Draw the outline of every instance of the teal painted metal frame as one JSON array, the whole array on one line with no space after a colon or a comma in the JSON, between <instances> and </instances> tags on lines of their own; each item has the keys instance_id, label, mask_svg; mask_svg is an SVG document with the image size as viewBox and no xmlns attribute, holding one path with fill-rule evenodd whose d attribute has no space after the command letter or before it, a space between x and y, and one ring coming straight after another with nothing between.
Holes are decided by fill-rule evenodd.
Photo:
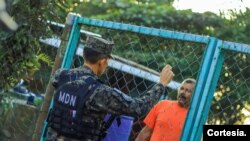
<instances>
[{"instance_id":1,"label":"teal painted metal frame","mask_svg":"<svg viewBox=\"0 0 250 141\"><path fill-rule=\"evenodd\" d=\"M76 17L74 21L73 28L71 32L69 41L67 47L66 51L61 68L65 68L70 69L72 61L76 50L80 35L80 24L83 25L94 26L102 28L106 28L116 30L120 30L130 32L159 37L178 40L207 44L206 50L204 54L197 81L197 84L195 88L191 102L190 109L187 116L182 134L181 141L200 141L202 133L202 128L206 121L213 96L221 70L223 63L224 58L224 54L221 50L222 48L225 49L239 52L250 53L250 47L249 45L230 42L225 41L223 42L213 37L204 36L173 31L165 30L133 25L101 20L85 18L86 17ZM43 135L40 141L42 141ZM52 100L51 107L53 104ZM45 123L47 125L46 120Z\"/></svg>"},{"instance_id":2,"label":"teal painted metal frame","mask_svg":"<svg viewBox=\"0 0 250 141\"><path fill-rule=\"evenodd\" d=\"M79 41L80 33L80 29L81 29L78 22L79 18L80 17L76 17L74 21L73 27L71 32L69 40L66 51L61 67L62 68L70 69L71 67L72 61L78 45Z\"/></svg>"},{"instance_id":3,"label":"teal painted metal frame","mask_svg":"<svg viewBox=\"0 0 250 141\"><path fill-rule=\"evenodd\" d=\"M201 68L197 83L198 84L202 86L199 82L201 76L202 78L203 74L203 70L202 72L203 67L207 67L205 66L210 64L205 61L212 63L208 66L209 67L204 69L208 71L208 74L206 78L205 85L203 89L203 92L199 93L196 93L196 89L198 91L200 86L196 86L191 103L190 109L187 117L181 139L183 141L197 141L201 140L202 133L203 129L203 125L205 125L209 112L209 111L214 94L217 84L224 60L224 53L221 49L229 50L237 52L247 53L250 54L250 45L243 44L225 41L220 40L216 39L216 44L210 45L216 47L213 53L212 58L209 57L205 54ZM195 99L199 100L200 98L200 104L196 105L195 106ZM208 46L207 51L209 50L210 44L214 44L211 42Z\"/></svg>"},{"instance_id":4,"label":"teal painted metal frame","mask_svg":"<svg viewBox=\"0 0 250 141\"><path fill-rule=\"evenodd\" d=\"M186 33L173 31L160 29L153 28L141 26L138 26L129 24L117 23L109 21L99 20L95 19L91 19L83 17L79 19L79 23L83 24L84 25L97 26L95 27L107 28L116 30L120 30L137 33L154 36L158 36L159 37L173 39L200 43L207 44L209 40L209 38L208 36L204 36Z\"/></svg>"},{"instance_id":5,"label":"teal painted metal frame","mask_svg":"<svg viewBox=\"0 0 250 141\"><path fill-rule=\"evenodd\" d=\"M78 21L79 17L75 17L74 20L73 26L70 34L69 40L67 46L67 47L64 58L63 57L63 61L61 65L61 68L70 69L72 63L73 57L76 51L78 42L80 35L80 27L78 23ZM42 133L40 140L41 141L45 141L47 127L48 125L47 121L45 119L44 124L44 125ZM50 104L49 110L50 109L51 109L54 103L53 104L53 99ZM54 100L54 97L53 98Z\"/></svg>"},{"instance_id":6,"label":"teal painted metal frame","mask_svg":"<svg viewBox=\"0 0 250 141\"><path fill-rule=\"evenodd\" d=\"M206 83L209 72L210 67L212 62L214 52L216 47L217 41L217 39L212 37L211 37L205 52L201 67L200 68L199 75L197 81L196 86L194 90L189 111L187 116L182 134L181 141L185 141L190 140L190 137L194 135L191 134L194 133L194 125L197 119L198 110L199 110L201 105L203 105L203 103L201 103L201 99L204 98L204 89L207 83Z\"/></svg>"},{"instance_id":7,"label":"teal painted metal frame","mask_svg":"<svg viewBox=\"0 0 250 141\"><path fill-rule=\"evenodd\" d=\"M250 54L250 45L238 43L225 41L224 40L222 48L224 49L233 51L238 52L246 53Z\"/></svg>"},{"instance_id":8,"label":"teal painted metal frame","mask_svg":"<svg viewBox=\"0 0 250 141\"><path fill-rule=\"evenodd\" d=\"M205 83L202 94L201 93L199 94L201 98L200 104L198 108L195 109L197 109L197 113L194 119L196 119L195 121L192 129L191 132L190 140L195 140L196 133L202 131L202 126L204 123L201 122L204 116L204 112L205 113L210 110L206 108L209 108L204 106L206 106L206 102L210 104L212 102L207 100L213 100L210 98L212 98L214 93L215 87L213 88L210 87L213 86L217 86L212 84L213 81L214 73L217 70L215 69L221 70L217 68L216 67L219 58L220 52L220 48L217 46L221 46L222 42L222 41L216 39L216 47L213 55L211 59L211 63L208 70L209 71L208 74L207 79L205 82ZM218 78L214 78L217 80L215 81L216 83ZM205 117L207 117L206 115ZM201 123L202 125L200 125ZM218 76L219 78L219 75ZM210 92L212 93L209 93Z\"/></svg>"},{"instance_id":9,"label":"teal painted metal frame","mask_svg":"<svg viewBox=\"0 0 250 141\"><path fill-rule=\"evenodd\" d=\"M202 132L203 130L203 126L205 123L207 119L214 94L217 84L220 74L223 65L224 59L224 53L222 50L221 52L222 42L221 40L218 40L215 52L213 58L211 66L209 72L208 78L206 83L210 85L205 85L208 87L205 87L205 93L207 93L207 97L206 98L202 96L203 98L201 102L203 105L203 107L199 109L198 114L200 115L195 118L197 118L196 122L197 121L194 126L194 129L197 129L197 131L192 133L191 138L190 140L194 140L197 141L201 139Z\"/></svg>"}]
</instances>

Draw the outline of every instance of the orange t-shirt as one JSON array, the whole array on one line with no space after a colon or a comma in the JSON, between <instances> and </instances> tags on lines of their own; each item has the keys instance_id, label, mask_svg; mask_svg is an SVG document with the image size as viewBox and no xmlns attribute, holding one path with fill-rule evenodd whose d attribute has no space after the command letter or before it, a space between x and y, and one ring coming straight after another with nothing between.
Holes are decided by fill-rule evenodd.
<instances>
[{"instance_id":1,"label":"orange t-shirt","mask_svg":"<svg viewBox=\"0 0 250 141\"><path fill-rule=\"evenodd\" d=\"M144 122L148 127L153 129L152 135L151 136L150 141L179 141L182 131L187 113L187 109L180 106L177 101L163 100L156 104L144 120Z\"/></svg>"}]
</instances>

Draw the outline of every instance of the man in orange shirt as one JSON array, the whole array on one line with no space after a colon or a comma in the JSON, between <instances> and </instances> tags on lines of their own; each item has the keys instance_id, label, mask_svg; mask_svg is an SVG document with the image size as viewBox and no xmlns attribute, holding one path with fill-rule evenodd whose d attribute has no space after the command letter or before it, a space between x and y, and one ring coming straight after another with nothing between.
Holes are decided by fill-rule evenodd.
<instances>
[{"instance_id":1,"label":"man in orange shirt","mask_svg":"<svg viewBox=\"0 0 250 141\"><path fill-rule=\"evenodd\" d=\"M177 96L177 100L175 101L167 100L163 100L158 103L153 107L144 120L145 126L139 134L136 139L136 141L179 141L181 135L185 120L188 110L189 107L192 94L196 81L193 79L189 78L184 80L178 90Z\"/></svg>"}]
</instances>

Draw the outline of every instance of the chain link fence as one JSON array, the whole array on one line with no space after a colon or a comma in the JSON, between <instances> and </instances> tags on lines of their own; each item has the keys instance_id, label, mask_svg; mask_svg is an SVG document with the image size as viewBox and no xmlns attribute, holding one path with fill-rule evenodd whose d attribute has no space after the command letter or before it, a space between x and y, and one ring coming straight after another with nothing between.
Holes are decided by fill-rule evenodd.
<instances>
[{"instance_id":1,"label":"chain link fence","mask_svg":"<svg viewBox=\"0 0 250 141\"><path fill-rule=\"evenodd\" d=\"M226 50L222 50L225 54L225 60L223 64L222 70L220 74L219 79L210 110L209 115L207 120L207 124L218 125L226 125L231 124L235 125L250 124L250 112L249 106L250 98L248 93L250 89L250 75L249 73L250 65L248 60L250 59L250 54L234 52Z\"/></svg>"},{"instance_id":2,"label":"chain link fence","mask_svg":"<svg viewBox=\"0 0 250 141\"><path fill-rule=\"evenodd\" d=\"M81 27L85 30L90 31L96 33L100 35L104 38L113 40L115 44L113 51L113 60L110 60L109 67L107 71L103 76L103 78L108 85L114 88L116 88L129 95L133 97L137 97L144 94L148 90L155 84L159 81L159 73L163 67L167 64L173 65L173 72L176 74L172 82L167 89L168 94L166 93L161 99L176 99L177 89L180 84L184 79L189 77L196 78L198 74L200 65L201 65L203 52L205 51L205 44L195 43L177 40L167 39L160 37L151 36L128 32L103 28L85 26L85 25ZM130 140L134 140L138 134L140 130L144 127L143 121L144 117L137 117L134 121L134 125L131 134ZM82 37L82 42L86 39Z\"/></svg>"},{"instance_id":3,"label":"chain link fence","mask_svg":"<svg viewBox=\"0 0 250 141\"><path fill-rule=\"evenodd\" d=\"M109 62L109 66L106 72L101 79L108 85L114 88L116 88L133 97L137 97L144 94L148 90L155 84L159 82L159 73L166 64L172 65L175 73L175 78L166 89L167 89L168 95L167 93L160 99L176 99L177 89L182 81L187 77L196 78L198 74L200 65L201 65L203 52L205 51L205 44L169 39L135 33L96 27L84 25L82 26L83 31L80 37L80 43L73 60L71 68L78 67L82 65L84 61L82 57L82 49L84 46L86 38L90 33L96 36L100 36L106 39L113 40L115 44L112 54L113 58ZM137 135L144 125L142 121L145 118L144 117L135 117L133 129L131 133L130 140L134 140ZM58 39L49 39L47 40L43 40L44 43L56 46Z\"/></svg>"},{"instance_id":4,"label":"chain link fence","mask_svg":"<svg viewBox=\"0 0 250 141\"><path fill-rule=\"evenodd\" d=\"M101 79L109 86L116 88L133 97L137 97L144 94L148 90L159 80L159 73L165 64L170 64L173 68L175 76L170 85L166 88L168 93L164 95L161 99L169 99L176 100L176 91L179 85L185 78L190 77L196 79L199 75L204 53L207 45L203 41L197 42L197 38L190 36L190 40L195 42L174 39L175 32L173 30L173 38L165 38L157 36L143 34L119 30L83 25L82 28L85 31L80 34L80 43L73 60L72 64L72 68L81 66L84 61L82 57L82 49L85 43L86 34L93 34L115 41L115 46L113 52L113 58L110 62L108 69ZM250 122L249 101L250 98L247 92L249 92L249 59L249 54L233 52L224 49L225 55L225 61L219 79L207 120L206 124L246 124ZM20 98L19 94L15 90L10 92L2 92L1 97L1 107L14 107L11 111L6 108L1 108L0 115L0 140L6 141L9 140L16 141L23 140L31 140L40 108L41 103L37 97L38 103L27 104L28 97ZM35 70L33 74L23 87L30 92L40 95L44 94L49 80L52 67L55 56L60 43L60 30L58 35L53 38L41 40L41 47L38 51L42 54L41 58L47 59L46 63L42 62L38 70ZM144 125L142 121L145 117L136 117L134 123L132 131L130 135L130 141L134 140L137 135ZM13 93L9 96L4 93ZM54 27L56 30L62 28Z\"/></svg>"}]
</instances>

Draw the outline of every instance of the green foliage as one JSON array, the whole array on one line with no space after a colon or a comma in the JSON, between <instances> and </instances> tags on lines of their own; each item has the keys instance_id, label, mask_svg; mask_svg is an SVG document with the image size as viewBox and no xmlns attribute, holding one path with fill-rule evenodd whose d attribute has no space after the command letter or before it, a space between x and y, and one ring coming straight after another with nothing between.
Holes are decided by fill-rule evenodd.
<instances>
[{"instance_id":1,"label":"green foliage","mask_svg":"<svg viewBox=\"0 0 250 141\"><path fill-rule=\"evenodd\" d=\"M32 76L35 70L38 70L40 66L39 60L49 62L47 63L52 64L48 57L43 54L39 54L39 49L41 46L39 42L39 38L50 34L49 28L47 26L46 17L49 11L43 3L44 1L40 0L35 2L32 0L9 0L7 4L8 6L8 10L10 14L14 19L18 23L19 27L17 31L13 33L6 33L0 30L0 35L2 35L0 38L0 62L1 66L0 71L1 72L0 87L7 89L15 85L17 81L28 76Z\"/></svg>"},{"instance_id":2,"label":"green foliage","mask_svg":"<svg viewBox=\"0 0 250 141\"><path fill-rule=\"evenodd\" d=\"M3 141L11 140L15 141L20 140L24 141L25 140L30 140L34 131L34 124L37 119L38 115L38 109L28 105L22 105L15 102L17 100L10 97L6 94L3 100L0 104L0 140Z\"/></svg>"},{"instance_id":3,"label":"green foliage","mask_svg":"<svg viewBox=\"0 0 250 141\"><path fill-rule=\"evenodd\" d=\"M50 28L46 25L46 20L50 20L62 23L64 23L68 12L75 12L80 14L85 17L101 19L146 26L165 29L181 31L197 34L208 35L231 41L238 42L250 43L250 20L250 8L246 9L246 12L235 13L232 9L229 20L222 12L219 16L210 12L202 13L195 13L190 10L186 10L178 11L172 6L173 0L144 0L142 1L130 0L37 0L8 0L8 10L20 27L15 33L0 32L0 62L1 66L0 71L0 87L8 88L13 85L21 78L26 77L28 73L38 69L45 63L50 66L54 63L49 55L41 53L40 49L42 45L39 42L39 38L43 36L47 36L51 34ZM174 77L179 81L188 76L196 76L199 66L197 61L202 59L192 55L183 56L189 53L193 46L202 46L197 45L171 41L165 42L161 39L149 39L153 37L147 37L122 33L118 34L98 29L92 29L88 27L83 28L100 34L106 37L111 37L118 43L115 52L118 55L132 60L158 71L166 63L176 66L175 70L176 74L182 74ZM246 82L245 78L249 78L250 72L244 69L238 67L244 65L249 66L250 62L249 56L243 59L243 55L232 55L228 54L232 59L228 59L223 66L229 68L228 70L223 70L218 87L221 83L226 87L234 88L235 84L244 85L237 82ZM249 103L249 98L245 97L241 100L244 102L237 104L234 108L239 113L245 103ZM226 99L226 93L224 91L225 97L220 97L215 100L223 106L230 104ZM202 56L204 47L198 47L192 52L198 56ZM243 77L226 77L224 73L238 74L240 71ZM238 93L246 93L250 90L245 87L239 87L237 90ZM212 105L212 112L219 112L217 106L219 105ZM234 114L231 109L223 111L228 115ZM238 99L237 95L231 94L231 99ZM234 123L237 118L233 118L227 123ZM222 119L226 116L222 114L217 118ZM160 47L152 49L150 49L156 45ZM184 46L188 49L179 49ZM157 64L151 62L158 60ZM187 62L194 62L192 65ZM154 59L151 57L153 52ZM162 53L166 58L162 57ZM240 108L236 107L240 104ZM174 53L165 50L170 50Z\"/></svg>"},{"instance_id":4,"label":"green foliage","mask_svg":"<svg viewBox=\"0 0 250 141\"><path fill-rule=\"evenodd\" d=\"M38 59L46 63L50 66L52 66L54 62L52 61L50 57L43 53L41 53L38 55Z\"/></svg>"},{"instance_id":5,"label":"green foliage","mask_svg":"<svg viewBox=\"0 0 250 141\"><path fill-rule=\"evenodd\" d=\"M249 31L250 29L250 21L248 20L250 17L250 10L248 7L245 12L236 13L236 12L232 10L231 13L231 18L229 19L225 19L224 17L224 24L223 28L218 29L217 32L218 32L217 35L225 40L228 40L237 42L248 43L249 45L250 41L249 37L250 33Z\"/></svg>"},{"instance_id":6,"label":"green foliage","mask_svg":"<svg viewBox=\"0 0 250 141\"><path fill-rule=\"evenodd\" d=\"M5 122L7 117L5 116L7 116L9 111L8 109L13 109L14 105L14 103L13 98L12 98L8 95L6 94L8 93L0 92L0 108L1 106L0 111L0 127L3 127L4 122Z\"/></svg>"},{"instance_id":7,"label":"green foliage","mask_svg":"<svg viewBox=\"0 0 250 141\"><path fill-rule=\"evenodd\" d=\"M94 18L127 23L165 29L176 30L197 34L214 36L224 40L246 43L250 43L249 33L250 25L249 19L250 17L250 10L248 9L244 12L237 13L232 10L229 16L222 13L218 15L208 12L202 14L198 13L194 13L190 10L177 11L170 3L159 3L155 1L152 1L137 3L133 0L127 1L120 0L116 1L108 1L105 3L96 3L96 1L86 2L83 5L75 6L72 10L84 16ZM184 46L187 47L192 45L169 43L167 44L171 46L167 50L171 50L175 54L170 54L166 50L165 48L153 48L153 58L152 57L150 48L156 45L159 46L163 46L152 41L152 44L140 36L140 38L129 34L122 34L118 36L117 35L95 30L89 30L91 31L99 33L105 37L109 37L112 36L114 40L118 42L116 46L120 49L115 50L117 55L127 58L154 69L158 66L162 67L166 63L176 66L174 72L181 75L175 76L175 79L180 80L188 76L195 76L197 72L199 65L189 64L191 62L196 62L198 58L191 55L181 58L179 52L183 52L186 50L180 49ZM226 70L235 77L227 77L223 74L227 72L222 71L218 85L223 84L225 88L231 88L229 96L227 91L223 91L223 97L219 97L216 102L217 104L213 104L211 108L211 113L218 116L212 116L213 119L209 119L211 123L215 123L219 119L221 124L233 124L240 121L244 116L240 114L246 103L249 103L249 97L244 96L249 90L246 84L246 80L250 75L248 69L240 69L240 66L245 66L246 68L250 65L249 55L244 59L236 55L232 55L228 53L229 58L225 61L224 65L231 69ZM201 47L194 50L197 55L202 55ZM167 59L163 60L160 54L164 53ZM157 60L157 65L151 63L154 59ZM241 101L239 102L229 103L237 100ZM218 108L218 104L222 107L226 109ZM232 109L227 107L228 105L232 105ZM243 84L235 83L237 82L243 82ZM220 112L224 112L224 114L220 114ZM229 116L234 114L234 117ZM187 55L189 50L186 51ZM162 41L158 41L160 44ZM144 48L140 48L141 45Z\"/></svg>"}]
</instances>

